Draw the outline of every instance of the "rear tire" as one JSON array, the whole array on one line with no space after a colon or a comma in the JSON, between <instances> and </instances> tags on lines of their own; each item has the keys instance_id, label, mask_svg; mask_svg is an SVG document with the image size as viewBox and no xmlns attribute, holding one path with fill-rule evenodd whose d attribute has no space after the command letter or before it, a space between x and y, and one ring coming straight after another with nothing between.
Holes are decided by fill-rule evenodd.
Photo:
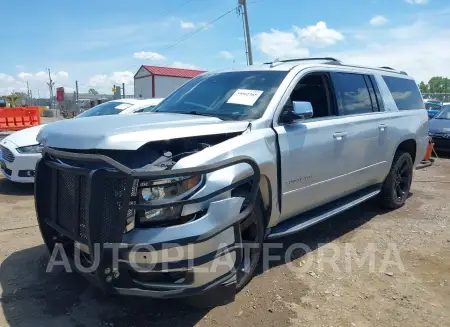
<instances>
[{"instance_id":1,"label":"rear tire","mask_svg":"<svg viewBox=\"0 0 450 327\"><path fill-rule=\"evenodd\" d=\"M411 186L413 174L413 161L411 155L407 152L399 150L395 155L390 171L383 184L379 198L379 203L381 207L388 209L396 209L401 207L405 202L408 197Z\"/></svg>"}]
</instances>

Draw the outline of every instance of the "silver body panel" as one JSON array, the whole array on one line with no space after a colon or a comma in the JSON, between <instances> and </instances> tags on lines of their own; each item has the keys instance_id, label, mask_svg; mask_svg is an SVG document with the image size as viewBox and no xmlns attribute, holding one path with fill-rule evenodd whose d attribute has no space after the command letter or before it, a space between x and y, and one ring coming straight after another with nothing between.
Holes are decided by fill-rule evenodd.
<instances>
[{"instance_id":1,"label":"silver body panel","mask_svg":"<svg viewBox=\"0 0 450 327\"><path fill-rule=\"evenodd\" d=\"M104 117L57 122L44 127L38 137L38 141L50 147L69 149L98 149L135 150L148 143L162 140L228 133L241 133L236 136L179 160L172 169L190 168L218 162L228 158L243 155L251 157L259 165L261 174L260 190L267 214L267 224L269 228L297 215L368 187L382 183L388 174L397 148L404 140L415 140L416 150L415 166L424 158L428 141L428 116L424 109L400 111L381 75L385 75L411 79L407 76L387 70L335 65L299 63L246 68L250 70L286 70L288 74L279 86L261 118L256 120L230 122L212 118L188 115L156 113L123 117ZM279 124L279 116L295 85L306 75L313 72L350 72L372 75L376 81L383 101L384 111L363 114L306 119L283 125ZM162 242L179 237L179 233L188 233L211 228L211 222L224 219L232 221L235 214L231 208L240 207L242 202L227 192L205 203L185 205L182 216L208 209L205 217L179 227L134 230L124 235L124 242L131 244ZM250 167L241 164L207 174L205 184L191 197L196 198L207 195L251 174ZM230 231L226 231L213 240L196 245L200 254L209 252L202 247L218 246L217 242L226 240L225 245L233 244L234 238ZM129 259L136 262L146 261L141 257ZM330 215L322 215L317 221L324 219ZM218 276L205 277L207 281ZM378 194L374 191L369 197Z\"/></svg>"}]
</instances>

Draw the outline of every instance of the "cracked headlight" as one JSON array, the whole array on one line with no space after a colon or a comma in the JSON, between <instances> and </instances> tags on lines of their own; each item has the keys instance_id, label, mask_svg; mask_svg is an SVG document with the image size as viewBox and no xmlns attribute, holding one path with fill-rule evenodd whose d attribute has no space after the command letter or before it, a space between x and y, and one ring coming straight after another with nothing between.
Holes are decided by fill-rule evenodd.
<instances>
[{"instance_id":1,"label":"cracked headlight","mask_svg":"<svg viewBox=\"0 0 450 327\"><path fill-rule=\"evenodd\" d=\"M202 183L202 176L198 175L188 177L184 177L167 179L155 181L140 181L138 188L138 204L151 204L156 202L160 203L165 201L170 202L184 199L199 189ZM182 206L173 206L164 208L146 210L138 215L139 219L139 223L145 224L145 223L169 221L179 219L182 211Z\"/></svg>"},{"instance_id":2,"label":"cracked headlight","mask_svg":"<svg viewBox=\"0 0 450 327\"><path fill-rule=\"evenodd\" d=\"M36 153L41 153L43 148L44 147L40 144L35 144L37 145L32 145L28 146L20 147L16 149L19 153L23 154Z\"/></svg>"}]
</instances>

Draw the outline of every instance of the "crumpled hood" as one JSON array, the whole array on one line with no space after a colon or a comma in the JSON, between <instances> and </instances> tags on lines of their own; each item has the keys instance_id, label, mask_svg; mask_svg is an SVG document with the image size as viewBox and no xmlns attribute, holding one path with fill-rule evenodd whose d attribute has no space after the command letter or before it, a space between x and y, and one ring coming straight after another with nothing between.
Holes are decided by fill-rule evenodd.
<instances>
[{"instance_id":1,"label":"crumpled hood","mask_svg":"<svg viewBox=\"0 0 450 327\"><path fill-rule=\"evenodd\" d=\"M183 114L159 113L149 113L134 115L117 115L81 118L64 120L47 125L42 129L37 138L40 143L49 147L80 150L97 149L135 150L148 142L173 139L196 136L238 132L244 132L250 122L244 121L223 121L217 118Z\"/></svg>"},{"instance_id":2,"label":"crumpled hood","mask_svg":"<svg viewBox=\"0 0 450 327\"><path fill-rule=\"evenodd\" d=\"M46 124L40 125L27 128L13 133L6 137L5 140L9 141L13 143L18 147L21 147L38 144L37 137L38 134L45 125Z\"/></svg>"},{"instance_id":3,"label":"crumpled hood","mask_svg":"<svg viewBox=\"0 0 450 327\"><path fill-rule=\"evenodd\" d=\"M432 119L428 121L429 127L429 131L431 132L450 133L450 120L444 119Z\"/></svg>"}]
</instances>

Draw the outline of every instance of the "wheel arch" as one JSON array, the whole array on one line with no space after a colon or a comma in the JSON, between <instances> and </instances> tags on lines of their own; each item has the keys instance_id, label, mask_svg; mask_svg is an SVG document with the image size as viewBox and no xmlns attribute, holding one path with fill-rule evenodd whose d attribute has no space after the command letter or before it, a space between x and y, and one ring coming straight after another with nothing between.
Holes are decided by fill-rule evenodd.
<instances>
[{"instance_id":1,"label":"wheel arch","mask_svg":"<svg viewBox=\"0 0 450 327\"><path fill-rule=\"evenodd\" d=\"M414 163L416 159L417 147L417 143L415 139L413 138L408 138L399 143L397 147L394 155L400 151L406 152L410 154L413 160L413 164Z\"/></svg>"}]
</instances>

